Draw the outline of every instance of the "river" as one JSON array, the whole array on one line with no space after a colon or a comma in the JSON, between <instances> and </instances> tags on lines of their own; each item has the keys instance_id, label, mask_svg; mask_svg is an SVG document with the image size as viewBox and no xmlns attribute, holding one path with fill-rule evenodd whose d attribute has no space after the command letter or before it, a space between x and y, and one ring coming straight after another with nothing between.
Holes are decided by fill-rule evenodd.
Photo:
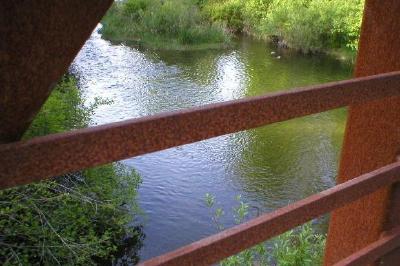
<instances>
[{"instance_id":1,"label":"river","mask_svg":"<svg viewBox=\"0 0 400 266\"><path fill-rule=\"evenodd\" d=\"M135 168L143 179L139 192L139 204L144 213L140 219L144 224L145 239L140 254L143 260L156 256L214 233L218 231L211 218L214 212L204 204L205 193L216 196L216 204L226 210L221 222L228 227L234 225L232 207L239 205L235 197L241 194L242 200L250 204L250 217L276 209L334 185L346 116L344 108L251 130L240 132L129 159L122 161L126 166ZM70 68L79 78L79 83L88 103L99 97L111 99L112 104L99 107L93 117L93 124L102 124L151 115L157 113L247 97L313 84L346 79L351 76L351 67L326 56L309 56L282 53L260 41L244 38L237 40L234 48L226 50L184 51L152 51L140 50L122 45L114 45L102 39L100 34L95 31L86 43ZM326 230L326 218L315 222L322 231Z\"/></svg>"}]
</instances>

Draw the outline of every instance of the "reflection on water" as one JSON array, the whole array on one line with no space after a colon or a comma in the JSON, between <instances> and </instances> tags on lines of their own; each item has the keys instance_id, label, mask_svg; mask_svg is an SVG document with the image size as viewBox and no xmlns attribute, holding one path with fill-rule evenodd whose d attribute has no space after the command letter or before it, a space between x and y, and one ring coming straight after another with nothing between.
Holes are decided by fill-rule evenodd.
<instances>
[{"instance_id":1,"label":"reflection on water","mask_svg":"<svg viewBox=\"0 0 400 266\"><path fill-rule=\"evenodd\" d=\"M258 211L267 212L332 186L334 181L345 121L345 110L337 110L224 136L125 160L124 164L136 168L144 180L139 192L139 202L146 215L144 219L145 242L141 252L142 260L158 255L216 232L211 219L211 213L204 205L204 194L209 193L215 195L218 203L227 211L222 221L229 226L234 224L231 212L236 203L235 196L241 194L243 199L251 204L254 216ZM281 54L281 60L271 53L272 49L263 43L245 38L238 40L236 48L230 50L190 51L161 51L157 52L143 51L121 45L113 45L101 39L99 33L93 33L73 64L72 69L78 76L88 102L97 97L112 99L114 103L99 108L94 117L95 123L101 124L163 112L251 96L301 86L348 78L351 72L349 68L329 58Z\"/></svg>"}]
</instances>

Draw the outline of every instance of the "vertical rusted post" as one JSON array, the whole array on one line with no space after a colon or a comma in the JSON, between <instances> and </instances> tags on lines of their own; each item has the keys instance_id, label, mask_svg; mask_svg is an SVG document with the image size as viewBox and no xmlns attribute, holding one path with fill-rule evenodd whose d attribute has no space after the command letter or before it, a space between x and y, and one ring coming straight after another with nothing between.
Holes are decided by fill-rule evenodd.
<instances>
[{"instance_id":1,"label":"vertical rusted post","mask_svg":"<svg viewBox=\"0 0 400 266\"><path fill-rule=\"evenodd\" d=\"M393 162L400 147L400 97L393 97L387 99L349 107L349 113L338 178L338 184ZM390 188L384 188L332 213L325 256L325 265L331 265L348 256L356 251L377 240L383 231L390 199ZM400 1L396 0L381 1L377 0L367 0L365 8L359 51L355 73L356 77L371 75L400 69Z\"/></svg>"}]
</instances>

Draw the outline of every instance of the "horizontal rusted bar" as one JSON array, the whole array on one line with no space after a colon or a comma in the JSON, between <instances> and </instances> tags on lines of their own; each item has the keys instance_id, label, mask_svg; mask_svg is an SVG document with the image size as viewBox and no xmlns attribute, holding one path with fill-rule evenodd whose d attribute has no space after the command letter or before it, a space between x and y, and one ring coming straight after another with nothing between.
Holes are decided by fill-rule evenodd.
<instances>
[{"instance_id":1,"label":"horizontal rusted bar","mask_svg":"<svg viewBox=\"0 0 400 266\"><path fill-rule=\"evenodd\" d=\"M392 184L400 179L400 163L397 162L379 169L346 182L297 202L234 227L217 234L193 243L177 250L155 258L142 263L143 266L166 265L209 265L217 262L223 259L287 231L312 219L320 216L344 205L356 200L381 188Z\"/></svg>"},{"instance_id":2,"label":"horizontal rusted bar","mask_svg":"<svg viewBox=\"0 0 400 266\"><path fill-rule=\"evenodd\" d=\"M59 134L45 136L26 141L0 145L0 188L4 188L24 184L73 171L82 169L151 152L157 151L222 135L320 112L349 105L359 104L364 102L382 98L400 95L400 72L394 72L374 76L332 83L257 97L249 98L210 105L115 123Z\"/></svg>"},{"instance_id":3,"label":"horizontal rusted bar","mask_svg":"<svg viewBox=\"0 0 400 266\"><path fill-rule=\"evenodd\" d=\"M400 227L398 227L385 234L380 239L348 257L335 264L334 266L363 266L367 265L376 261L396 248L400 247ZM399 260L396 265L400 264Z\"/></svg>"}]
</instances>

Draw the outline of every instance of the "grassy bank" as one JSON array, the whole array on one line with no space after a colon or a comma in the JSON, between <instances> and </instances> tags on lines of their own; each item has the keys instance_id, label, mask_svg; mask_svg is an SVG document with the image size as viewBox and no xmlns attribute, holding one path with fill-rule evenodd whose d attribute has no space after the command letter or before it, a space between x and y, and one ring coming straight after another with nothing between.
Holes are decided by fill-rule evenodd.
<instances>
[{"instance_id":1,"label":"grassy bank","mask_svg":"<svg viewBox=\"0 0 400 266\"><path fill-rule=\"evenodd\" d=\"M233 35L244 33L274 43L283 48L289 48L305 53L327 53L345 61L354 60L358 46L364 0L348 1L344 0L205 0L126 0L116 2L103 20L103 37L114 42L131 44L154 49L171 49L175 50L221 48L228 46Z\"/></svg>"},{"instance_id":2,"label":"grassy bank","mask_svg":"<svg viewBox=\"0 0 400 266\"><path fill-rule=\"evenodd\" d=\"M212 21L222 24L233 32L243 32L259 38L274 42L280 47L294 49L306 53L327 53L346 60L352 59L356 53L358 46L364 0L349 1L345 0L250 0L246 1L234 0L204 0L201 5L203 13Z\"/></svg>"},{"instance_id":3,"label":"grassy bank","mask_svg":"<svg viewBox=\"0 0 400 266\"><path fill-rule=\"evenodd\" d=\"M115 163L99 167L56 177L50 180L0 191L0 246L0 264L8 265L91 265L103 262L110 262L113 258L120 256L120 251L129 243L130 251L140 248L142 235L140 228L126 226L132 219L137 210L135 198L140 179L136 173ZM25 135L25 139L78 128L87 127L95 107L106 102L97 100L95 104L89 107L85 107L75 79L71 76L64 76L56 87ZM138 258L134 254L130 254L133 261Z\"/></svg>"},{"instance_id":4,"label":"grassy bank","mask_svg":"<svg viewBox=\"0 0 400 266\"><path fill-rule=\"evenodd\" d=\"M219 48L229 46L229 34L225 32L223 28L205 19L198 5L192 0L127 0L120 2L115 2L105 17L102 22L103 26L102 33L102 37L113 42L130 44L152 49L167 49L178 50Z\"/></svg>"}]
</instances>

